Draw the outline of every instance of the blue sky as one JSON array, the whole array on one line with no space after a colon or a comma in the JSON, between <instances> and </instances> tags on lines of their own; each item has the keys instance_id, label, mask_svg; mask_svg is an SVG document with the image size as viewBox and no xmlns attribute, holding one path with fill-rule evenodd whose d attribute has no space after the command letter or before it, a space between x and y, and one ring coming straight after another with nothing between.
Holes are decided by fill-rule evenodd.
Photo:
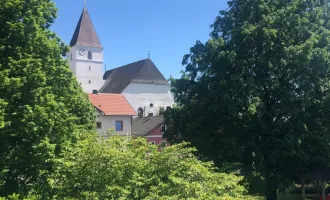
<instances>
[{"instance_id":1,"label":"blue sky","mask_svg":"<svg viewBox=\"0 0 330 200\"><path fill-rule=\"evenodd\" d=\"M179 71L185 68L181 64L182 58L198 40L205 42L209 39L210 27L220 10L227 8L226 0L166 0L164 1L152 0L87 0L87 7L100 40L104 48L104 62L109 70L129 63L147 58L150 50L151 58L156 65L167 79L171 75L177 78L180 76ZM69 43L81 13L84 6L84 0L55 0L56 5L59 9L58 13L58 17L52 28L66 43Z\"/></svg>"}]
</instances>

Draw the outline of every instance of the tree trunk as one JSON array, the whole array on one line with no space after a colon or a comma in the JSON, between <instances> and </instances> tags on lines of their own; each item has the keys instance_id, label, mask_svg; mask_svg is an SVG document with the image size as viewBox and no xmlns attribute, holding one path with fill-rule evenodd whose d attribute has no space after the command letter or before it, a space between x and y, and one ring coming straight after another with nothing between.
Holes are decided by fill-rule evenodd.
<instances>
[{"instance_id":1,"label":"tree trunk","mask_svg":"<svg viewBox=\"0 0 330 200\"><path fill-rule=\"evenodd\" d=\"M267 193L267 198L265 199L270 200L277 200L277 189L273 189L273 190Z\"/></svg>"}]
</instances>

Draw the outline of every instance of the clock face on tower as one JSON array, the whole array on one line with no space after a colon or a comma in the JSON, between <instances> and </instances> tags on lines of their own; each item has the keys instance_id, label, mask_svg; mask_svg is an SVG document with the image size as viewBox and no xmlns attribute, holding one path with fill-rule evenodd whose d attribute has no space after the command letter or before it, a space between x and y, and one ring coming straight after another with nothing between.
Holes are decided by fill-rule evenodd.
<instances>
[{"instance_id":1,"label":"clock face on tower","mask_svg":"<svg viewBox=\"0 0 330 200\"><path fill-rule=\"evenodd\" d=\"M84 56L86 52L86 50L82 48L81 47L78 51L79 55Z\"/></svg>"}]
</instances>

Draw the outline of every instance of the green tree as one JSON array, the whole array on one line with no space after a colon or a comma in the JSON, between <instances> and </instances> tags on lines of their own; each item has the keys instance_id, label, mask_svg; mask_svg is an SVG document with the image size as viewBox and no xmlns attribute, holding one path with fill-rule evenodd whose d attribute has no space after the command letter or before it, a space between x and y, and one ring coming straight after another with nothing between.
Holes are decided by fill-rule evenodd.
<instances>
[{"instance_id":1,"label":"green tree","mask_svg":"<svg viewBox=\"0 0 330 200\"><path fill-rule=\"evenodd\" d=\"M188 55L184 56L183 63L186 67L180 79L171 79L172 89L178 107L166 112L166 122L170 125L167 130L166 136L172 143L180 141L189 141L206 157L213 160L218 165L236 162L241 163L242 172L249 174L253 172L261 176L265 181L267 199L276 199L278 189L297 179L300 173L312 167L323 167L329 165L330 123L330 100L329 96L330 58L330 13L330 0L230 0L228 10L220 12L212 26L211 39L205 43L197 42Z\"/></svg>"},{"instance_id":2,"label":"green tree","mask_svg":"<svg viewBox=\"0 0 330 200\"><path fill-rule=\"evenodd\" d=\"M0 196L15 193L27 193L30 187L43 186L47 185L46 178L53 169L53 161L60 152L63 147L76 140L76 135L95 128L93 108L69 69L67 62L63 57L69 49L49 28L55 19L57 10L52 0L2 0L0 8L0 139Z\"/></svg>"},{"instance_id":3,"label":"green tree","mask_svg":"<svg viewBox=\"0 0 330 200\"><path fill-rule=\"evenodd\" d=\"M192 148L186 148L186 144L173 145L164 149L160 152L156 145L149 145L144 138L136 139L132 139L128 137L114 136L107 139L96 139L97 137L91 136L78 142L77 147L63 152L63 159L59 159L56 166L56 173L48 180L52 185L52 190L36 190L33 195L41 199L129 199L165 199L171 199L175 200L184 199L242 199L245 191L244 187L240 184L242 177L231 174L217 173L215 168L212 163L199 161L192 153L196 150Z\"/></svg>"}]
</instances>

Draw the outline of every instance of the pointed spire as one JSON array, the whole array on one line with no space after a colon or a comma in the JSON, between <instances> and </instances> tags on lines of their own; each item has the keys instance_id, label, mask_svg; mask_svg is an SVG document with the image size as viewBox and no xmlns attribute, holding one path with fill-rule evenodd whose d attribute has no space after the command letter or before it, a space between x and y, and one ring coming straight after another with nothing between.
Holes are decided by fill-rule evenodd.
<instances>
[{"instance_id":1,"label":"pointed spire","mask_svg":"<svg viewBox=\"0 0 330 200\"><path fill-rule=\"evenodd\" d=\"M92 22L87 10L86 6L83 10L77 25L73 36L71 40L70 45L71 47L76 45L93 47L102 48L102 46L100 42Z\"/></svg>"}]
</instances>

